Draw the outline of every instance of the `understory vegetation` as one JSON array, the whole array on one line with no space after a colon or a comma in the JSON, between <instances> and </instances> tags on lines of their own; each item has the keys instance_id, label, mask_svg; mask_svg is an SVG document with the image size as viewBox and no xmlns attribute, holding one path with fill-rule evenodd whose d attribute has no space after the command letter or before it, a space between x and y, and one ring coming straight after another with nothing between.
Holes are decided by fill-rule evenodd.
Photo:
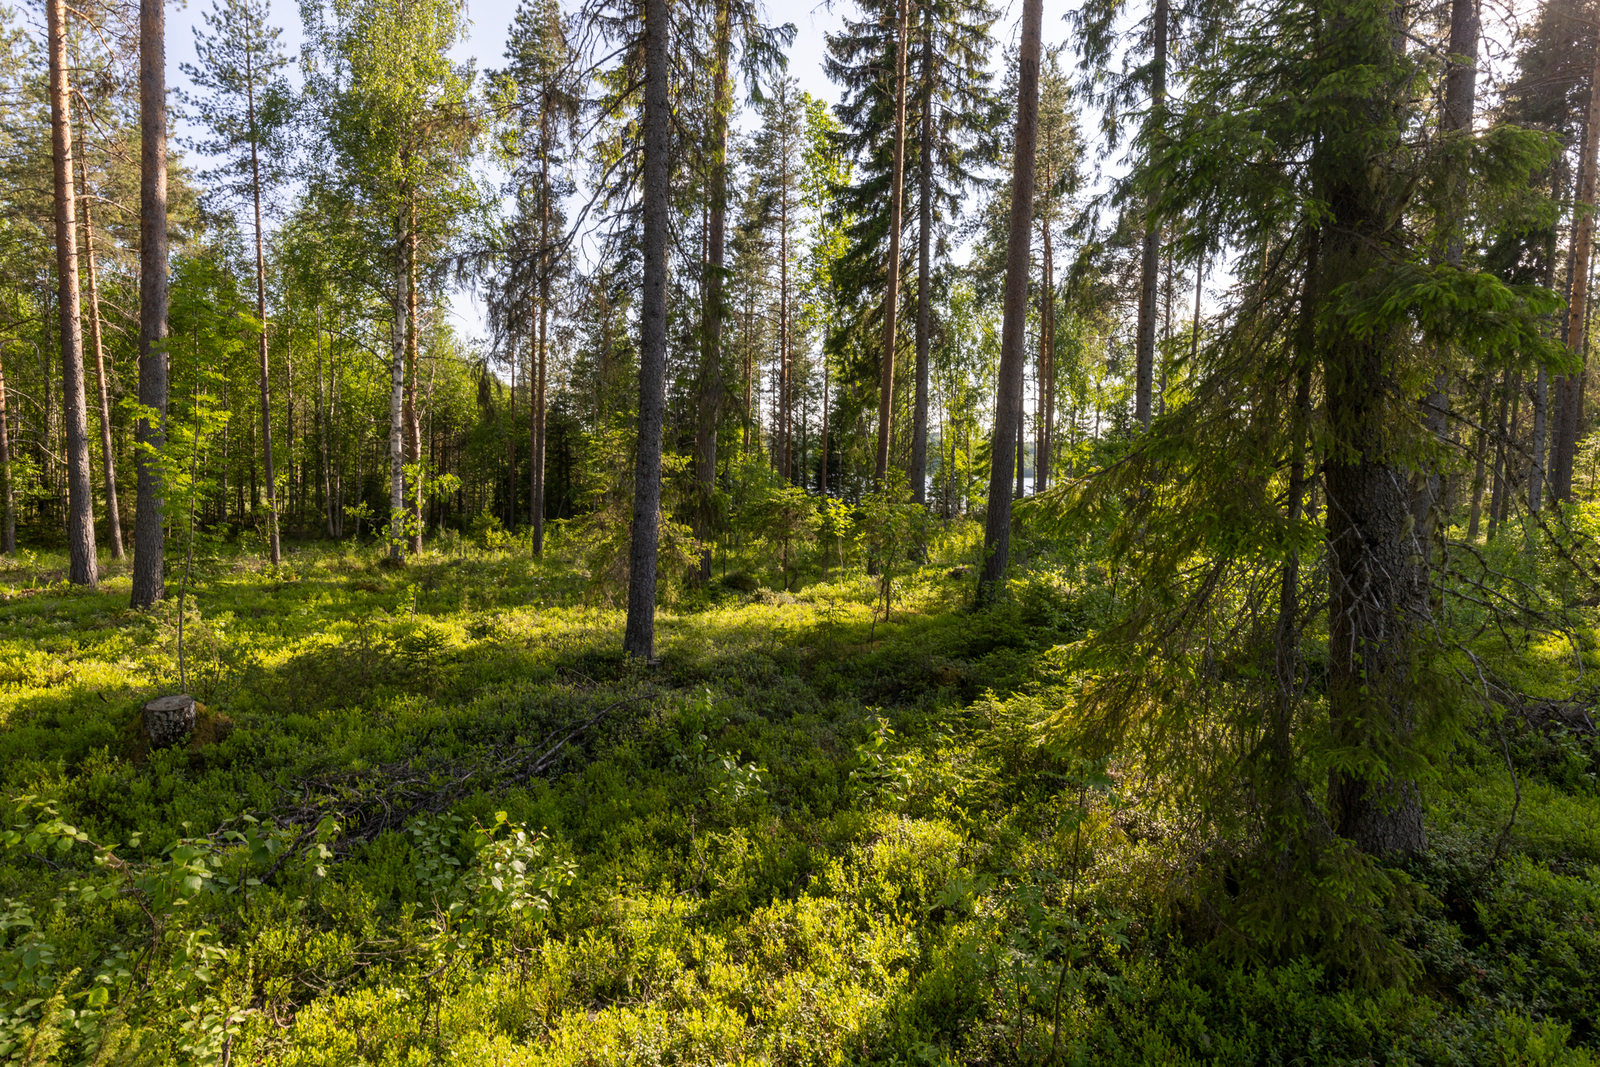
<instances>
[{"instance_id":1,"label":"understory vegetation","mask_svg":"<svg viewBox=\"0 0 1600 1067\"><path fill-rule=\"evenodd\" d=\"M1594 1064L1600 1044L1593 999L1600 980L1600 747L1593 726L1594 615L1570 645L1487 630L1461 646L1519 687L1521 702L1466 706L1425 791L1430 849L1381 868L1393 886L1359 967L1304 902L1282 901L1287 939L1229 929L1242 896L1203 791L1162 788L1125 753L1089 760L1052 725L1072 705L1069 651L1116 617L1119 592L1093 541L1023 537L1005 594L973 611L980 530L959 521L937 529L924 556L882 579L847 554L845 568L783 571L777 546L753 545L717 561L717 579L660 610L654 664L621 654L622 611L596 597L577 537L557 528L540 560L488 522L395 566L377 546L289 545L277 570L246 545L203 545L189 587L145 614L128 609L126 563L112 563L97 592L56 581L65 556L27 552L0 574L0 1061L35 1063L523 1064L728 1063ZM189 746L147 752L137 726L141 703L177 687L180 620L184 687L206 705ZM1326 898L1366 891L1358 882L1315 887Z\"/></svg>"}]
</instances>

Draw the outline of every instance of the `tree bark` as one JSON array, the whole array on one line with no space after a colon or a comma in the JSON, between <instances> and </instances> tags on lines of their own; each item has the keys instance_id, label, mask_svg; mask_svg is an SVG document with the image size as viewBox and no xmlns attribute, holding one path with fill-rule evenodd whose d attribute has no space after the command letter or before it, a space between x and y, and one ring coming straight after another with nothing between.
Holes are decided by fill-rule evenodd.
<instances>
[{"instance_id":1,"label":"tree bark","mask_svg":"<svg viewBox=\"0 0 1600 1067\"><path fill-rule=\"evenodd\" d=\"M1503 502L1509 470L1508 435L1508 417L1511 388L1511 373L1507 371L1501 375L1499 408L1496 429L1495 454L1487 537L1491 542L1496 535L1503 508Z\"/></svg>"},{"instance_id":2,"label":"tree bark","mask_svg":"<svg viewBox=\"0 0 1600 1067\"><path fill-rule=\"evenodd\" d=\"M337 537L334 512L333 480L328 443L329 427L332 420L332 398L331 387L325 394L323 374L323 332L320 325L320 306L314 319L316 332L317 417L321 492L326 536L331 540ZM331 358L328 377L332 378Z\"/></svg>"},{"instance_id":3,"label":"tree bark","mask_svg":"<svg viewBox=\"0 0 1600 1067\"><path fill-rule=\"evenodd\" d=\"M1398 226L1407 192L1404 176L1369 163L1369 154L1354 147L1381 131L1400 128L1405 104L1387 95L1403 58L1387 28L1377 24L1365 30L1330 33L1322 61L1335 70L1377 71L1369 97L1327 122L1313 152L1310 170L1322 202L1331 206L1331 216L1322 224L1308 307L1319 309L1318 340L1329 443L1324 458L1329 610L1328 704L1333 744L1361 760L1329 774L1329 809L1335 831L1369 854L1413 853L1426 847L1420 791L1405 762L1414 734L1416 632L1428 613L1426 546L1420 542L1411 511L1410 481L1393 423L1393 403L1410 339L1401 327L1376 333L1343 316L1334 295L1381 269L1392 246L1405 239Z\"/></svg>"},{"instance_id":4,"label":"tree bark","mask_svg":"<svg viewBox=\"0 0 1600 1067\"><path fill-rule=\"evenodd\" d=\"M1490 386L1487 375L1480 392L1478 427L1476 435L1474 475L1471 490L1467 535L1468 543L1476 542L1480 528L1482 501L1486 486L1486 461L1488 438L1488 420L1490 409Z\"/></svg>"},{"instance_id":5,"label":"tree bark","mask_svg":"<svg viewBox=\"0 0 1600 1067\"><path fill-rule=\"evenodd\" d=\"M1140 298L1136 331L1135 362L1135 417L1140 426L1148 428L1152 415L1152 394L1157 312L1156 299L1159 274L1160 225L1153 217L1153 196L1149 196L1146 205L1146 226L1142 241ZM1156 0L1152 31L1152 102L1151 115L1157 137L1164 132L1168 42L1169 0Z\"/></svg>"},{"instance_id":6,"label":"tree bark","mask_svg":"<svg viewBox=\"0 0 1600 1067\"><path fill-rule=\"evenodd\" d=\"M1600 136L1600 47L1596 47L1580 160L1580 180L1574 211L1571 285L1565 334L1568 347L1580 367L1577 374L1557 379L1555 421L1550 464L1551 495L1554 500L1564 502L1570 499L1575 455L1581 420L1583 363L1585 357L1586 309L1594 224L1593 210L1596 203L1596 167Z\"/></svg>"},{"instance_id":7,"label":"tree bark","mask_svg":"<svg viewBox=\"0 0 1600 1067\"><path fill-rule=\"evenodd\" d=\"M278 510L276 504L275 462L272 443L270 397L270 370L266 321L264 238L261 205L261 186L255 112L254 81L249 68L250 54L247 50L247 118L250 136L256 279L256 306L258 322L258 354L263 457L268 511L268 534L270 562L275 567L281 563L281 551Z\"/></svg>"},{"instance_id":8,"label":"tree bark","mask_svg":"<svg viewBox=\"0 0 1600 1067\"><path fill-rule=\"evenodd\" d=\"M147 608L164 595L164 500L160 466L146 451L164 449L168 393L168 316L166 110L164 26L164 0L140 0L141 211L140 216L140 334L139 397L146 414L136 426L138 472L131 602L134 608Z\"/></svg>"},{"instance_id":9,"label":"tree bark","mask_svg":"<svg viewBox=\"0 0 1600 1067\"><path fill-rule=\"evenodd\" d=\"M1476 0L1452 0L1449 51L1451 58L1446 70L1444 107L1441 116L1442 131L1447 134L1472 130L1475 106L1476 66L1479 42L1479 23ZM1433 530L1438 519L1441 479L1436 466L1430 463L1418 472L1412 494L1411 507L1415 529L1425 550L1431 546ZM1450 405L1448 369L1442 364L1435 373L1432 390L1423 402L1425 428L1433 439L1445 443ZM1451 233L1446 252L1446 262L1459 268L1465 244L1459 233ZM1466 193L1465 176L1457 184L1460 198L1464 202Z\"/></svg>"},{"instance_id":10,"label":"tree bark","mask_svg":"<svg viewBox=\"0 0 1600 1067\"><path fill-rule=\"evenodd\" d=\"M703 311L701 360L697 384L697 413L694 464L696 484L695 532L702 545L698 580L709 583L712 573L711 537L719 428L726 396L722 372L722 337L725 312L724 291L728 167L727 163L728 125L732 107L731 56L731 0L718 0L715 16L716 66L713 76L712 126L709 136L711 155L709 174L705 303Z\"/></svg>"},{"instance_id":11,"label":"tree bark","mask_svg":"<svg viewBox=\"0 0 1600 1067\"><path fill-rule=\"evenodd\" d=\"M396 262L391 345L391 369L389 408L390 525L388 553L391 559L399 559L405 540L402 529L405 511L404 470L404 438L405 424L404 397L407 342L406 333L406 300L409 273L406 262L408 244L403 219L397 225L395 254Z\"/></svg>"},{"instance_id":12,"label":"tree bark","mask_svg":"<svg viewBox=\"0 0 1600 1067\"><path fill-rule=\"evenodd\" d=\"M828 469L830 368L824 347L823 363L824 371L819 477L819 493L825 500L828 496Z\"/></svg>"},{"instance_id":13,"label":"tree bark","mask_svg":"<svg viewBox=\"0 0 1600 1067\"><path fill-rule=\"evenodd\" d=\"M979 586L980 601L992 601L1008 566L1011 528L1011 470L1016 460L1015 443L1020 423L1023 367L1026 357L1027 297L1038 119L1039 67L1042 26L1042 0L1024 0L1019 65L1019 86L1010 206L1007 265L990 478L985 530L985 558Z\"/></svg>"},{"instance_id":14,"label":"tree bark","mask_svg":"<svg viewBox=\"0 0 1600 1067\"><path fill-rule=\"evenodd\" d=\"M646 662L654 653L654 614L656 597L666 354L666 300L669 193L669 134L668 53L669 11L667 0L645 0L645 61L643 173L641 207L643 226L643 289L641 302L640 389L633 517L630 544L628 606L624 652Z\"/></svg>"},{"instance_id":15,"label":"tree bark","mask_svg":"<svg viewBox=\"0 0 1600 1067\"><path fill-rule=\"evenodd\" d=\"M917 318L915 327L916 365L910 481L913 502L926 506L927 444L929 428L929 395L931 316L930 292L931 276L931 244L933 224L934 77L933 26L933 7L924 5L922 116L919 155L919 204Z\"/></svg>"},{"instance_id":16,"label":"tree bark","mask_svg":"<svg viewBox=\"0 0 1600 1067\"><path fill-rule=\"evenodd\" d=\"M49 63L59 327L63 381L62 409L68 477L67 531L69 554L69 580L74 584L98 587L84 375L77 253L77 217L72 155L72 142L66 42L66 6L63 0L47 0Z\"/></svg>"},{"instance_id":17,"label":"tree bark","mask_svg":"<svg viewBox=\"0 0 1600 1067\"><path fill-rule=\"evenodd\" d=\"M779 473L786 484L792 482L793 380L792 324L789 288L789 239L791 176L789 168L789 145L786 137L782 153L784 161L780 177L780 323L779 352L780 356L779 393L776 405L780 431L780 440L775 451Z\"/></svg>"},{"instance_id":18,"label":"tree bark","mask_svg":"<svg viewBox=\"0 0 1600 1067\"><path fill-rule=\"evenodd\" d=\"M92 216L90 205L86 155L83 149L84 143L80 126L78 159L83 189L82 205L84 236L85 273L90 314L90 326L96 371L97 393L109 542L113 559L124 558L124 546L116 484L115 452L111 425L108 382L104 354Z\"/></svg>"},{"instance_id":19,"label":"tree bark","mask_svg":"<svg viewBox=\"0 0 1600 1067\"><path fill-rule=\"evenodd\" d=\"M14 555L16 550L15 531L15 498L11 465L11 453L6 386L3 363L3 346L0 346L0 554Z\"/></svg>"},{"instance_id":20,"label":"tree bark","mask_svg":"<svg viewBox=\"0 0 1600 1067\"><path fill-rule=\"evenodd\" d=\"M540 179L541 210L538 291L539 313L533 358L533 387L530 391L530 516L532 553L537 557L542 555L544 537L547 361L546 354L552 256L549 239L551 190L548 171L551 152L550 99L548 87L541 106Z\"/></svg>"},{"instance_id":21,"label":"tree bark","mask_svg":"<svg viewBox=\"0 0 1600 1067\"><path fill-rule=\"evenodd\" d=\"M908 0L898 0L897 13L894 144L891 183L890 221L882 353L880 377L875 484L881 490L886 484L892 421L893 387L900 272L900 240L903 211L908 27Z\"/></svg>"},{"instance_id":22,"label":"tree bark","mask_svg":"<svg viewBox=\"0 0 1600 1067\"><path fill-rule=\"evenodd\" d=\"M414 195L409 198L409 223L407 229L406 311L407 315L406 346L406 392L404 402L408 452L417 471L410 494L409 511L412 529L409 549L414 554L422 552L423 540L422 509L427 478L421 448L420 416L417 401L417 364L419 356L418 275L418 241L416 200ZM513 468L510 491L514 504L515 480ZM508 412L515 406L508 404Z\"/></svg>"},{"instance_id":23,"label":"tree bark","mask_svg":"<svg viewBox=\"0 0 1600 1067\"><path fill-rule=\"evenodd\" d=\"M1038 406L1038 424L1036 431L1034 493L1039 493L1048 488L1052 462L1054 407L1054 376L1053 353L1054 322L1053 250L1047 211L1041 221L1042 249L1039 297L1039 349L1036 375L1039 393ZM1045 174L1047 191L1052 181L1048 163Z\"/></svg>"}]
</instances>

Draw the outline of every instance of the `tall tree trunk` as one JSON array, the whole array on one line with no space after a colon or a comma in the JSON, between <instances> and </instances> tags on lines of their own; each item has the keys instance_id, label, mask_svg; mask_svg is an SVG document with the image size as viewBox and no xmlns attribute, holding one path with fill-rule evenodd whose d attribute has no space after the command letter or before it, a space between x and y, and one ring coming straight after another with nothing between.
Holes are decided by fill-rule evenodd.
<instances>
[{"instance_id":1,"label":"tall tree trunk","mask_svg":"<svg viewBox=\"0 0 1600 1067\"><path fill-rule=\"evenodd\" d=\"M15 498L11 464L11 451L7 395L3 363L3 346L0 346L0 554L14 555L16 550L15 531Z\"/></svg>"},{"instance_id":2,"label":"tall tree trunk","mask_svg":"<svg viewBox=\"0 0 1600 1067\"><path fill-rule=\"evenodd\" d=\"M643 219L643 288L641 300L640 390L634 500L629 563L628 609L623 651L646 662L653 656L666 366L666 300L669 193L669 133L668 54L669 10L667 0L645 0L645 63L643 173L641 208Z\"/></svg>"},{"instance_id":3,"label":"tall tree trunk","mask_svg":"<svg viewBox=\"0 0 1600 1067\"><path fill-rule=\"evenodd\" d=\"M1025 367L1022 371L1022 392L1016 403L1016 499L1022 500L1022 494L1027 493L1027 371Z\"/></svg>"},{"instance_id":4,"label":"tall tree trunk","mask_svg":"<svg viewBox=\"0 0 1600 1067\"><path fill-rule=\"evenodd\" d=\"M285 507L280 510L280 527L285 525L291 530L297 529L299 517L303 510L303 483L296 460L295 437L295 403L293 363L292 330L286 330L283 349L285 373L284 383L285 403L284 437L286 469L286 492L284 500ZM287 515L287 522L281 521Z\"/></svg>"},{"instance_id":5,"label":"tall tree trunk","mask_svg":"<svg viewBox=\"0 0 1600 1067\"><path fill-rule=\"evenodd\" d=\"M1548 433L1548 375L1545 366L1539 365L1532 395L1533 421L1530 464L1528 478L1528 506L1530 514L1536 515L1541 511L1545 472L1544 467Z\"/></svg>"},{"instance_id":6,"label":"tall tree trunk","mask_svg":"<svg viewBox=\"0 0 1600 1067\"><path fill-rule=\"evenodd\" d=\"M69 580L74 584L98 586L83 359L77 252L77 216L73 166L64 0L46 0L50 55L49 60L59 326L63 382L62 407L68 475L68 514Z\"/></svg>"},{"instance_id":7,"label":"tall tree trunk","mask_svg":"<svg viewBox=\"0 0 1600 1067\"><path fill-rule=\"evenodd\" d=\"M1038 125L1039 69L1042 27L1042 0L1024 0L1019 61L1018 96L1000 356L985 534L985 558L978 591L981 601L993 600L1008 566L1011 528L1011 470L1016 460L1015 443L1021 416L1022 381L1026 352L1027 304L1036 145Z\"/></svg>"},{"instance_id":8,"label":"tall tree trunk","mask_svg":"<svg viewBox=\"0 0 1600 1067\"><path fill-rule=\"evenodd\" d=\"M332 399L331 390L325 394L323 375L323 332L320 325L320 305L314 319L316 332L317 418L321 493L325 533L330 540L337 537L334 515L333 479L329 451L328 434L332 416L331 403ZM330 377L332 373L330 358Z\"/></svg>"},{"instance_id":9,"label":"tall tree trunk","mask_svg":"<svg viewBox=\"0 0 1600 1067\"><path fill-rule=\"evenodd\" d=\"M1145 228L1142 242L1140 298L1136 331L1135 360L1135 419L1143 427L1149 428L1152 414L1152 388L1156 341L1157 291L1160 265L1159 252L1161 226L1153 216L1153 195L1147 197ZM1169 0L1156 0L1152 29L1152 66L1151 121L1155 124L1157 137L1165 131L1165 110L1168 42Z\"/></svg>"},{"instance_id":10,"label":"tall tree trunk","mask_svg":"<svg viewBox=\"0 0 1600 1067\"><path fill-rule=\"evenodd\" d=\"M405 452L405 367L407 350L406 313L409 272L406 261L408 248L406 229L403 217L398 220L395 249L396 264L391 345L391 368L389 412L390 521L388 554L393 559L400 559L405 539L403 529L406 508L404 474Z\"/></svg>"},{"instance_id":11,"label":"tall tree trunk","mask_svg":"<svg viewBox=\"0 0 1600 1067\"><path fill-rule=\"evenodd\" d=\"M1476 434L1474 475L1471 490L1467 536L1468 543L1475 543L1480 529L1482 502L1486 486L1486 456L1489 436L1488 423L1490 408L1490 381L1487 374L1480 390L1478 426Z\"/></svg>"},{"instance_id":12,"label":"tall tree trunk","mask_svg":"<svg viewBox=\"0 0 1600 1067\"><path fill-rule=\"evenodd\" d=\"M1515 491L1518 479L1516 457L1518 443L1520 439L1520 410L1523 388L1521 371L1513 372L1509 390L1511 399L1509 429L1506 443L1504 472L1505 490L1501 497L1499 521L1503 524L1509 521L1515 506Z\"/></svg>"},{"instance_id":13,"label":"tall tree trunk","mask_svg":"<svg viewBox=\"0 0 1600 1067\"><path fill-rule=\"evenodd\" d=\"M1550 463L1551 494L1553 499L1564 502L1570 499L1576 446L1580 428L1589 272L1594 226L1593 210L1596 204L1596 179L1597 149L1600 145L1600 47L1596 47L1579 167L1580 178L1575 207L1572 236L1572 267L1565 341L1580 367L1577 374L1557 379L1555 421Z\"/></svg>"},{"instance_id":14,"label":"tall tree trunk","mask_svg":"<svg viewBox=\"0 0 1600 1067\"><path fill-rule=\"evenodd\" d=\"M1499 407L1496 428L1495 455L1487 538L1492 541L1496 535L1503 510L1503 502L1509 468L1508 427L1508 417L1511 389L1511 377L1509 369L1501 375Z\"/></svg>"},{"instance_id":15,"label":"tall tree trunk","mask_svg":"<svg viewBox=\"0 0 1600 1067\"><path fill-rule=\"evenodd\" d=\"M824 371L820 460L819 473L819 494L826 499L828 494L829 410L830 368L824 347L823 363Z\"/></svg>"},{"instance_id":16,"label":"tall tree trunk","mask_svg":"<svg viewBox=\"0 0 1600 1067\"><path fill-rule=\"evenodd\" d=\"M725 312L724 289L728 168L728 128L732 106L731 55L731 0L718 0L715 14L716 66L713 74L712 125L709 135L710 154L705 299L703 314L701 359L697 383L697 414L694 465L696 483L695 534L704 546L700 557L699 580L709 582L712 572L711 537L712 533L718 433L726 396L722 371L722 340Z\"/></svg>"},{"instance_id":17,"label":"tall tree trunk","mask_svg":"<svg viewBox=\"0 0 1600 1067\"><path fill-rule=\"evenodd\" d=\"M110 416L109 391L104 354L95 250L86 156L82 131L80 126L78 160L83 191L82 206L84 238L85 274L90 315L90 328L96 371L97 393L109 542L113 559L124 558L124 546L116 484L115 453Z\"/></svg>"},{"instance_id":18,"label":"tall tree trunk","mask_svg":"<svg viewBox=\"0 0 1600 1067\"><path fill-rule=\"evenodd\" d=\"M931 313L930 299L933 210L934 93L933 12L931 5L923 5L924 32L922 44L923 96L919 160L919 201L917 317L915 326L916 368L910 477L913 502L926 506L927 444L929 428L929 396Z\"/></svg>"},{"instance_id":19,"label":"tall tree trunk","mask_svg":"<svg viewBox=\"0 0 1600 1067\"><path fill-rule=\"evenodd\" d=\"M1440 127L1445 134L1471 130L1475 107L1476 65L1479 41L1479 24L1476 0L1452 0L1449 52L1452 57L1446 71L1445 98ZM1438 506L1442 485L1439 471L1430 462L1414 478L1411 504L1414 526L1425 552L1431 547L1434 528L1439 516ZM1445 442L1450 406L1448 369L1441 364L1435 374L1432 390L1423 402L1424 424L1431 438ZM1451 233L1445 258L1450 265L1460 267L1465 243L1458 233ZM1464 175L1457 184L1460 201L1465 202L1466 184Z\"/></svg>"},{"instance_id":20,"label":"tall tree trunk","mask_svg":"<svg viewBox=\"0 0 1600 1067\"><path fill-rule=\"evenodd\" d=\"M160 465L148 453L164 449L168 393L168 359L166 348L168 325L166 114L164 25L164 0L140 0L140 80L141 154L139 396L142 407L155 417L141 417L136 428L138 473L131 602L134 608L147 608L164 595L164 502Z\"/></svg>"},{"instance_id":21,"label":"tall tree trunk","mask_svg":"<svg viewBox=\"0 0 1600 1067\"><path fill-rule=\"evenodd\" d=\"M541 227L539 269L539 314L534 388L531 397L530 516L532 529L531 543L534 556L542 555L544 537L545 499L548 316L550 295L551 255L549 240L551 188L548 179L549 146L547 137L541 151ZM548 129L547 107L542 120Z\"/></svg>"},{"instance_id":22,"label":"tall tree trunk","mask_svg":"<svg viewBox=\"0 0 1600 1067\"><path fill-rule=\"evenodd\" d=\"M510 377L505 424L506 431L507 463L507 495L506 530L514 530L517 514L516 500L517 486L515 464L517 439L512 432L513 418L517 405L516 395L518 363L515 342L507 345L509 351Z\"/></svg>"},{"instance_id":23,"label":"tall tree trunk","mask_svg":"<svg viewBox=\"0 0 1600 1067\"><path fill-rule=\"evenodd\" d=\"M1054 295L1053 286L1053 250L1047 212L1041 222L1042 250L1039 295L1039 348L1036 375L1038 390L1034 490L1036 494L1048 488L1051 469L1054 385L1053 344ZM1051 182L1050 168L1047 163L1045 176L1047 193Z\"/></svg>"},{"instance_id":24,"label":"tall tree trunk","mask_svg":"<svg viewBox=\"0 0 1600 1067\"><path fill-rule=\"evenodd\" d=\"M789 205L791 178L788 165L789 147L785 139L783 172L780 177L780 325L779 348L780 359L779 392L776 407L780 428L780 439L776 451L779 471L785 483L792 482L792 432L793 358L791 338L791 314L789 288Z\"/></svg>"},{"instance_id":25,"label":"tall tree trunk","mask_svg":"<svg viewBox=\"0 0 1600 1067\"><path fill-rule=\"evenodd\" d=\"M890 221L882 353L880 377L875 484L881 490L886 484L892 420L893 389L900 272L900 240L903 211L908 27L908 0L898 0L896 47L894 143L891 183Z\"/></svg>"},{"instance_id":26,"label":"tall tree trunk","mask_svg":"<svg viewBox=\"0 0 1600 1067\"><path fill-rule=\"evenodd\" d=\"M1408 476L1394 442L1391 405L1409 340L1402 329L1373 333L1338 310L1335 293L1383 268L1387 249L1396 241L1406 190L1404 176L1368 164L1369 154L1354 147L1383 130L1399 130L1405 104L1387 95L1403 59L1387 26L1376 25L1362 30L1328 28L1323 63L1335 70L1369 72L1370 95L1328 122L1312 153L1311 172L1322 202L1332 205L1332 216L1323 223L1309 306L1321 310L1318 333L1329 445L1324 458L1329 599L1328 715L1335 745L1362 755L1362 766L1333 770L1329 783L1329 806L1335 831L1370 854L1413 853L1426 847L1419 786L1397 764L1394 754L1410 748L1415 726L1415 633L1428 611L1426 552L1413 525Z\"/></svg>"},{"instance_id":27,"label":"tall tree trunk","mask_svg":"<svg viewBox=\"0 0 1600 1067\"><path fill-rule=\"evenodd\" d=\"M266 307L264 239L261 205L261 188L258 146L256 140L254 83L247 66L247 118L251 141L252 194L253 203L256 280L256 306L258 322L258 351L263 460L267 494L269 555L274 568L281 563L279 520L276 498L275 463L272 444L270 396L270 369L266 328Z\"/></svg>"},{"instance_id":28,"label":"tall tree trunk","mask_svg":"<svg viewBox=\"0 0 1600 1067\"><path fill-rule=\"evenodd\" d=\"M409 508L412 529L410 549L413 554L422 552L423 543L422 509L427 477L423 468L419 408L417 402L417 366L419 349L418 288L418 243L416 199L414 193L409 199L409 221L407 232L406 310L407 314L406 349L407 378L405 408L408 452L417 469L417 476L411 489ZM514 504L515 482L513 469L510 494ZM514 409L514 402L507 411Z\"/></svg>"}]
</instances>

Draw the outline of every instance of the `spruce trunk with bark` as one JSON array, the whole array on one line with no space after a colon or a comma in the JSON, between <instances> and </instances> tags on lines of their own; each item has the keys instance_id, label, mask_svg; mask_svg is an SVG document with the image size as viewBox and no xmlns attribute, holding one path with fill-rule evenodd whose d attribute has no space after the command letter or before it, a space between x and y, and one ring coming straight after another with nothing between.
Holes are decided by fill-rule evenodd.
<instances>
[{"instance_id":1,"label":"spruce trunk with bark","mask_svg":"<svg viewBox=\"0 0 1600 1067\"><path fill-rule=\"evenodd\" d=\"M1360 766L1335 769L1329 776L1329 807L1335 831L1369 854L1413 853L1425 847L1420 789L1403 764L1415 730L1415 634L1428 610L1426 550L1414 526L1401 430L1394 425L1394 403L1409 340L1402 328L1373 331L1348 318L1338 307L1335 293L1385 268L1390 252L1406 239L1399 226L1409 189L1403 175L1351 148L1352 133L1334 127L1318 145L1310 165L1322 202L1332 206L1332 217L1322 224L1308 302L1323 317L1317 332L1329 444L1324 461L1329 611L1329 719L1335 745L1360 757ZM1331 35L1329 65L1337 69L1379 71L1371 97L1356 109L1370 125L1399 127L1404 104L1388 96L1400 59L1390 34L1378 29Z\"/></svg>"},{"instance_id":2,"label":"spruce trunk with bark","mask_svg":"<svg viewBox=\"0 0 1600 1067\"><path fill-rule=\"evenodd\" d=\"M1154 195L1147 197L1145 230L1142 241L1140 290L1135 349L1135 420L1143 427L1148 428L1152 417L1152 389L1156 341L1157 293L1160 263L1159 252L1161 227L1151 211ZM1158 136L1164 130L1168 42L1169 0L1156 0L1152 30L1152 65L1151 118Z\"/></svg>"},{"instance_id":3,"label":"spruce trunk with bark","mask_svg":"<svg viewBox=\"0 0 1600 1067\"><path fill-rule=\"evenodd\" d=\"M640 315L641 333L639 379L640 387L632 528L630 538L627 621L624 638L624 653L645 662L653 657L663 433L665 408L667 243L669 219L669 167L670 103L668 89L668 37L670 13L667 0L645 0L644 23L645 49L642 188L641 192L643 280Z\"/></svg>"},{"instance_id":4,"label":"spruce trunk with bark","mask_svg":"<svg viewBox=\"0 0 1600 1067\"><path fill-rule=\"evenodd\" d=\"M712 573L711 543L719 427L726 395L722 372L722 345L726 243L728 126L732 107L731 54L731 0L718 0L715 13L716 67L713 76L713 97L707 231L705 302L703 310L701 359L697 383L697 414L694 459L696 489L695 536L703 545L697 577L702 583L710 581ZM748 412L745 432L748 437Z\"/></svg>"}]
</instances>

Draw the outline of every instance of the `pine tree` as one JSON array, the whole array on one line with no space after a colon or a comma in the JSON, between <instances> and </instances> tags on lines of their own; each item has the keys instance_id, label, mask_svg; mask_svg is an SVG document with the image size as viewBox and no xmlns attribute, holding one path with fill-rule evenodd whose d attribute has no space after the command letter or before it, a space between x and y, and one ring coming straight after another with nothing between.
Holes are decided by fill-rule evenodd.
<instances>
[{"instance_id":1,"label":"pine tree","mask_svg":"<svg viewBox=\"0 0 1600 1067\"><path fill-rule=\"evenodd\" d=\"M72 151L73 144L67 62L65 0L47 0L50 85L49 89L54 173L55 234L60 348L63 374L63 415L66 425L66 451L69 497L67 525L70 582L96 589L98 581L89 452L78 273L76 193Z\"/></svg>"},{"instance_id":2,"label":"pine tree","mask_svg":"<svg viewBox=\"0 0 1600 1067\"><path fill-rule=\"evenodd\" d=\"M165 444L165 424L168 400L168 267L167 220L168 207L164 8L163 0L140 0L140 124L141 128L139 398L143 411L136 430L138 474L131 601L134 608L148 608L164 595L164 505L162 479L158 456Z\"/></svg>"},{"instance_id":3,"label":"pine tree","mask_svg":"<svg viewBox=\"0 0 1600 1067\"><path fill-rule=\"evenodd\" d=\"M269 5L265 0L213 0L212 9L202 15L207 29L193 28L199 65L184 64L182 68L203 96L188 100L211 134L195 143L196 151L225 161L206 176L232 199L247 205L251 212L255 262L257 337L262 452L266 483L269 555L273 567L281 562L275 468L272 439L266 293L267 281L263 203L283 175L288 150L283 138L291 115L292 95L281 71L289 62L278 41L280 30L267 24Z\"/></svg>"},{"instance_id":4,"label":"pine tree","mask_svg":"<svg viewBox=\"0 0 1600 1067\"><path fill-rule=\"evenodd\" d=\"M1018 99L1013 150L1008 249L1000 358L994 414L988 506L985 523L984 565L980 578L980 598L987 601L996 596L1009 564L1012 500L1010 476L1017 457L1016 445L1021 429L1022 390L1035 175L1035 154L1037 145L1042 11L1041 0L1025 0L1018 60Z\"/></svg>"}]
</instances>

